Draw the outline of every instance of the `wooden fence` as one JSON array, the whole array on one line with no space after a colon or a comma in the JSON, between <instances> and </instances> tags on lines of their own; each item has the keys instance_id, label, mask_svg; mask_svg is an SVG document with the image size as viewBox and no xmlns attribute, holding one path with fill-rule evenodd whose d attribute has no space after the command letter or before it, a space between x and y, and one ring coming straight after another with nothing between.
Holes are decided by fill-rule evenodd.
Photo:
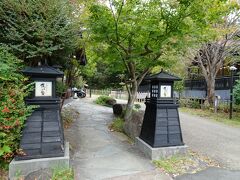
<instances>
[{"instance_id":1,"label":"wooden fence","mask_svg":"<svg viewBox=\"0 0 240 180\"><path fill-rule=\"evenodd\" d=\"M93 95L104 95L112 97L116 99L121 99L126 100L128 99L128 95L127 91L117 90L106 89L102 90L92 89L87 89L87 94L90 95L90 94ZM136 101L139 102L143 102L148 95L149 97L149 92L139 92L137 93L137 97Z\"/></svg>"}]
</instances>

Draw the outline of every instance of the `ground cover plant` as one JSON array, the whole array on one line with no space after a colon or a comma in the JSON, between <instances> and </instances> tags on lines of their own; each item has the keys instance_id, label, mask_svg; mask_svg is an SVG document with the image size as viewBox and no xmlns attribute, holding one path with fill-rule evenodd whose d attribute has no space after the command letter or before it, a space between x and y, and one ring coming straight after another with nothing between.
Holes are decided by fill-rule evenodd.
<instances>
[{"instance_id":1,"label":"ground cover plant","mask_svg":"<svg viewBox=\"0 0 240 180\"><path fill-rule=\"evenodd\" d=\"M163 159L161 159L153 161L154 164L168 174L173 177L175 177L182 174L189 173L195 173L202 170L212 166L215 167L219 167L219 164L208 157L197 153L192 151L190 151L185 155L175 155L171 157Z\"/></svg>"},{"instance_id":2,"label":"ground cover plant","mask_svg":"<svg viewBox=\"0 0 240 180\"><path fill-rule=\"evenodd\" d=\"M59 179L64 180L73 180L74 178L74 174L73 169L69 168L56 168L54 169L53 170L51 180L61 180Z\"/></svg>"},{"instance_id":3,"label":"ground cover plant","mask_svg":"<svg viewBox=\"0 0 240 180\"><path fill-rule=\"evenodd\" d=\"M64 107L61 112L62 121L63 121L64 128L69 128L74 121L79 117L79 112L73 108L69 107Z\"/></svg>"},{"instance_id":4,"label":"ground cover plant","mask_svg":"<svg viewBox=\"0 0 240 180\"><path fill-rule=\"evenodd\" d=\"M23 126L26 119L31 113L33 109L33 106L25 106L24 99L28 94L31 89L29 85L26 85L27 78L26 78L18 72L23 67L21 61L11 54L7 52L6 48L0 46L0 60L1 58L0 65L0 167L4 167L7 168L7 162L8 164L15 154L20 153L19 146L19 142L21 135Z\"/></svg>"},{"instance_id":5,"label":"ground cover plant","mask_svg":"<svg viewBox=\"0 0 240 180\"><path fill-rule=\"evenodd\" d=\"M113 98L108 96L100 96L96 99L95 103L96 101L96 104L107 106L111 106L115 104L116 102L117 101Z\"/></svg>"}]
</instances>

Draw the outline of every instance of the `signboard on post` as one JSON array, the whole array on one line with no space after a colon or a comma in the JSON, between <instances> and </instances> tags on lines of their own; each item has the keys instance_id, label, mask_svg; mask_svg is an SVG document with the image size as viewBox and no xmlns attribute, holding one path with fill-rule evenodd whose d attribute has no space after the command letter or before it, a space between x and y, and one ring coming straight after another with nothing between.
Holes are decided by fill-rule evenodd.
<instances>
[{"instance_id":1,"label":"signboard on post","mask_svg":"<svg viewBox=\"0 0 240 180\"><path fill-rule=\"evenodd\" d=\"M52 82L35 82L35 96L38 97L43 97L48 96L46 97L52 96Z\"/></svg>"},{"instance_id":2,"label":"signboard on post","mask_svg":"<svg viewBox=\"0 0 240 180\"><path fill-rule=\"evenodd\" d=\"M161 85L161 90L160 97L163 98L171 98L171 86L169 85Z\"/></svg>"}]
</instances>

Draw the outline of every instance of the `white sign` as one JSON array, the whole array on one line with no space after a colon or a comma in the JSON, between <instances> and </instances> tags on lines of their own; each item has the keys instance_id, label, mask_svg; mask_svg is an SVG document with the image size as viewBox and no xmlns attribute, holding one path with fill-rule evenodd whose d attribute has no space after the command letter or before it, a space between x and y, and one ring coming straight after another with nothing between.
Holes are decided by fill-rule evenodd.
<instances>
[{"instance_id":1,"label":"white sign","mask_svg":"<svg viewBox=\"0 0 240 180\"><path fill-rule=\"evenodd\" d=\"M35 96L38 97L52 96L52 82L35 82Z\"/></svg>"},{"instance_id":2,"label":"white sign","mask_svg":"<svg viewBox=\"0 0 240 180\"><path fill-rule=\"evenodd\" d=\"M161 85L161 97L165 98L169 98L167 97L171 98L171 86L169 85Z\"/></svg>"}]
</instances>

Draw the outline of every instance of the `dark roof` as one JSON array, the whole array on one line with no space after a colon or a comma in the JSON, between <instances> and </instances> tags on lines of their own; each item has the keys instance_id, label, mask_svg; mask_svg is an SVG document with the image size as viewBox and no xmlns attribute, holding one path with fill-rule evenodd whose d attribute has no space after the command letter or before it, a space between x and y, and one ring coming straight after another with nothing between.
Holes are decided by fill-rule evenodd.
<instances>
[{"instance_id":1,"label":"dark roof","mask_svg":"<svg viewBox=\"0 0 240 180\"><path fill-rule=\"evenodd\" d=\"M23 71L22 69L22 73L26 75L30 75L31 77L31 75L35 76L33 75L46 76L57 77L61 77L65 74L63 72L57 69L50 66L46 66L47 65L43 66L29 67L26 67Z\"/></svg>"},{"instance_id":2,"label":"dark roof","mask_svg":"<svg viewBox=\"0 0 240 180\"><path fill-rule=\"evenodd\" d=\"M144 80L162 80L166 81L167 80L175 81L179 81L182 79L174 75L170 75L172 74L166 72L162 70L161 71L161 72L157 74L149 76L148 75L145 79L144 77Z\"/></svg>"}]
</instances>

